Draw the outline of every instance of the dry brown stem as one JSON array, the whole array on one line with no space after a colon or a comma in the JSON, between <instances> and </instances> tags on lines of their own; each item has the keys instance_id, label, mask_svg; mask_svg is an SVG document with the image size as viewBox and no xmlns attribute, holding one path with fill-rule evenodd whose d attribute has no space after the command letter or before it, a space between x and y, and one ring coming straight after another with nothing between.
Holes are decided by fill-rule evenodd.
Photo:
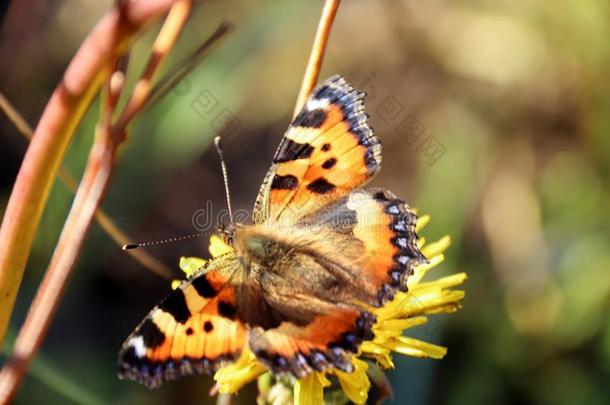
<instances>
[{"instance_id":1,"label":"dry brown stem","mask_svg":"<svg viewBox=\"0 0 610 405\"><path fill-rule=\"evenodd\" d=\"M25 322L16 339L13 354L0 373L0 404L8 403L14 395L30 361L38 349L50 323L95 213L107 187L114 164L117 148L126 136L126 126L148 97L151 81L161 61L173 46L186 21L192 5L189 0L167 1L142 1L123 2L101 20L86 40L68 68L63 80L49 102L28 149L7 209L0 235L0 288L13 296L9 303L12 307L36 226L30 226L26 234L15 227L15 222L23 222L23 211L15 206L15 201L32 205L28 210L37 217L34 222L38 223L53 178L58 168L68 143L83 114L102 82L107 81L104 108L84 174L52 258ZM169 14L156 40L148 67L138 82L126 108L128 119L119 120L119 125L111 125L112 111L123 85L113 85L111 78L136 29L152 18L165 12L171 6ZM44 190L40 196L45 201L41 204L32 204L32 183ZM19 265L19 279L11 277L10 266ZM4 334L10 313L10 307L4 314ZM40 172L41 167L52 172L49 179ZM14 240L15 236L25 236L27 240ZM34 173L28 165L34 165Z\"/></svg>"},{"instance_id":2,"label":"dry brown stem","mask_svg":"<svg viewBox=\"0 0 610 405\"><path fill-rule=\"evenodd\" d=\"M294 116L298 114L318 80L319 74L329 37L331 28L341 0L326 0L324 5L311 52L295 107Z\"/></svg>"}]
</instances>

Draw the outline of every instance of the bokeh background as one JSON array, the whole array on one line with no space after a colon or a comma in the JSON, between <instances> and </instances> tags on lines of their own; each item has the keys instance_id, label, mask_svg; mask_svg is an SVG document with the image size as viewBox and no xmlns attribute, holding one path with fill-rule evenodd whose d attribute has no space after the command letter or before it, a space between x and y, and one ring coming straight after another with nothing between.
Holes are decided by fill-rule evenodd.
<instances>
[{"instance_id":1,"label":"bokeh background","mask_svg":"<svg viewBox=\"0 0 610 405\"><path fill-rule=\"evenodd\" d=\"M468 271L464 308L456 314L438 317L414 335L450 348L444 361L401 358L390 376L398 404L610 404L610 196L610 79L610 5L603 0L530 1L343 1L336 19L322 71L322 78L339 73L368 93L367 111L384 148L384 168L371 184L391 189L433 219L422 235L429 240L448 234L454 239L445 263L430 276ZM223 133L235 207L250 210L271 157L290 119L323 2L210 0L199 4L166 67L173 65L201 43L224 18L234 22L235 30L180 85L136 120L103 206L134 239L148 241L194 232L192 214L206 208L212 222L225 206L217 157L210 145L214 136ZM169 283L130 258L94 224L51 330L14 403L213 404L207 393L212 383L209 377L186 378L153 392L133 383L119 381L115 374L116 351L135 325L169 288ZM36 123L56 83L84 37L112 1L30 0L4 3L0 10L0 89L32 124ZM20 327L51 254L71 202L71 195L59 181L54 188L30 259L11 324L12 337ZM4 209L27 143L3 114L0 118L0 213ZM75 175L82 173L99 108L94 104L71 146L64 165ZM208 257L204 238L149 249L181 278L177 265L180 255ZM141 69L158 25L141 37L131 56L131 79ZM238 403L252 403L256 388L252 385L237 398ZM10 336L4 351L10 351Z\"/></svg>"}]
</instances>

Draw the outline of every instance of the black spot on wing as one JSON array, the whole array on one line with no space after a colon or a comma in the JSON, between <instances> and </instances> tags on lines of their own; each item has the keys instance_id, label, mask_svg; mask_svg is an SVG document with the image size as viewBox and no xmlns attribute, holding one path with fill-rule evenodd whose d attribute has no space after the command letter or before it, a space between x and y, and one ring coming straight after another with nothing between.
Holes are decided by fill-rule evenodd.
<instances>
[{"instance_id":1,"label":"black spot on wing","mask_svg":"<svg viewBox=\"0 0 610 405\"><path fill-rule=\"evenodd\" d=\"M329 151L331 149L331 145L328 143L326 143L322 145L321 150L327 152L325 151Z\"/></svg>"},{"instance_id":2,"label":"black spot on wing","mask_svg":"<svg viewBox=\"0 0 610 405\"><path fill-rule=\"evenodd\" d=\"M232 304L230 302L224 301L220 301L218 304L218 310L220 315L224 317L232 320L235 319L236 313L236 307Z\"/></svg>"},{"instance_id":3,"label":"black spot on wing","mask_svg":"<svg viewBox=\"0 0 610 405\"><path fill-rule=\"evenodd\" d=\"M348 124L350 133L357 139L359 144L367 148L366 154L364 158L364 163L368 170L369 175L372 175L378 171L381 163L381 145L379 140L375 135L368 123L368 117L364 110L364 103L365 93L354 88L341 76L336 75L324 81L320 86L313 90L311 98L318 100L325 100L329 103L337 106L341 109L343 116L343 121ZM326 151L324 145L321 150Z\"/></svg>"},{"instance_id":4,"label":"black spot on wing","mask_svg":"<svg viewBox=\"0 0 610 405\"><path fill-rule=\"evenodd\" d=\"M337 163L337 159L335 158L328 158L322 165L322 167L325 169L329 169L333 168L336 164Z\"/></svg>"},{"instance_id":5,"label":"black spot on wing","mask_svg":"<svg viewBox=\"0 0 610 405\"><path fill-rule=\"evenodd\" d=\"M199 295L204 298L212 298L216 296L217 292L213 286L209 282L205 274L200 276L193 279L191 283Z\"/></svg>"},{"instance_id":6,"label":"black spot on wing","mask_svg":"<svg viewBox=\"0 0 610 405\"><path fill-rule=\"evenodd\" d=\"M315 148L311 145L307 143L299 143L292 140L284 137L273 159L273 163L280 163L287 162L300 159L305 159L309 158L312 154Z\"/></svg>"},{"instance_id":7,"label":"black spot on wing","mask_svg":"<svg viewBox=\"0 0 610 405\"><path fill-rule=\"evenodd\" d=\"M385 190L381 189L375 189L370 191L372 194L374 199L385 202L388 202L392 200L394 196L392 195L388 195L388 194Z\"/></svg>"},{"instance_id":8,"label":"black spot on wing","mask_svg":"<svg viewBox=\"0 0 610 405\"><path fill-rule=\"evenodd\" d=\"M206 333L213 331L214 327L211 321L206 321L203 328Z\"/></svg>"},{"instance_id":9,"label":"black spot on wing","mask_svg":"<svg viewBox=\"0 0 610 405\"><path fill-rule=\"evenodd\" d=\"M312 110L307 110L306 106L297 116L293 121L292 125L297 126L311 128L320 128L323 124L327 118L327 114L324 110L320 109Z\"/></svg>"},{"instance_id":10,"label":"black spot on wing","mask_svg":"<svg viewBox=\"0 0 610 405\"><path fill-rule=\"evenodd\" d=\"M331 88L328 84L321 84L320 86L313 90L311 97L312 98L317 100L328 99L331 101L336 101L336 99L333 99L333 95L337 92ZM325 83L329 82L327 80Z\"/></svg>"},{"instance_id":11,"label":"black spot on wing","mask_svg":"<svg viewBox=\"0 0 610 405\"><path fill-rule=\"evenodd\" d=\"M297 188L298 184L298 180L295 176L291 175L287 175L283 176L276 174L273 179L271 186L271 190L277 190L281 189L286 190L293 190Z\"/></svg>"},{"instance_id":12,"label":"black spot on wing","mask_svg":"<svg viewBox=\"0 0 610 405\"><path fill-rule=\"evenodd\" d=\"M306 188L312 192L319 194L326 194L332 192L336 187L335 185L329 182L325 179L322 177L309 184Z\"/></svg>"},{"instance_id":13,"label":"black spot on wing","mask_svg":"<svg viewBox=\"0 0 610 405\"><path fill-rule=\"evenodd\" d=\"M136 334L142 337L145 346L152 349L162 345L165 340L165 335L151 319L145 319Z\"/></svg>"},{"instance_id":14,"label":"black spot on wing","mask_svg":"<svg viewBox=\"0 0 610 405\"><path fill-rule=\"evenodd\" d=\"M166 296L163 300L159 305L160 309L172 315L177 322L184 324L189 318L191 314L187 306L184 294L181 289L176 289Z\"/></svg>"}]
</instances>

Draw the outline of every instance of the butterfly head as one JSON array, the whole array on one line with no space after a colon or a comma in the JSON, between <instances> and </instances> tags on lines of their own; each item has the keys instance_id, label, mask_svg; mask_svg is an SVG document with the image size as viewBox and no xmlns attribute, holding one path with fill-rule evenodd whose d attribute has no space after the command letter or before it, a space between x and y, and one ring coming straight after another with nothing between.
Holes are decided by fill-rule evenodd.
<instances>
[{"instance_id":1,"label":"butterfly head","mask_svg":"<svg viewBox=\"0 0 610 405\"><path fill-rule=\"evenodd\" d=\"M216 229L217 233L221 236L226 244L230 246L234 246L236 233L238 228L242 225L232 222L227 224L223 223L216 225Z\"/></svg>"}]
</instances>

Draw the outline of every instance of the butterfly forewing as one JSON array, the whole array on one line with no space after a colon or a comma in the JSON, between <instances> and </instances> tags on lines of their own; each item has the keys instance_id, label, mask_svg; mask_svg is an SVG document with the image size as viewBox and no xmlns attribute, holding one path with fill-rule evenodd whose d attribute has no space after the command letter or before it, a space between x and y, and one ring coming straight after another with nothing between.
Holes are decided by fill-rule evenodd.
<instances>
[{"instance_id":1,"label":"butterfly forewing","mask_svg":"<svg viewBox=\"0 0 610 405\"><path fill-rule=\"evenodd\" d=\"M243 349L246 339L246 328L243 322L236 317L236 288L231 282L231 276L237 267L237 260L228 260L225 256L222 260L222 266L232 266L231 272L226 268L208 271L183 282L179 287L168 294L148 315L124 343L119 354L119 377L138 381L154 389L165 381L191 374L211 373L227 362L235 360Z\"/></svg>"},{"instance_id":2,"label":"butterfly forewing","mask_svg":"<svg viewBox=\"0 0 610 405\"><path fill-rule=\"evenodd\" d=\"M354 89L341 76L333 76L314 89L311 95L286 132L273 158L273 164L264 181L258 196L253 215L254 223L269 222L290 223L302 216L318 209L322 201L329 202L360 186L375 175L380 168L381 158L381 144L367 123L367 116L364 110L364 93Z\"/></svg>"}]
</instances>

